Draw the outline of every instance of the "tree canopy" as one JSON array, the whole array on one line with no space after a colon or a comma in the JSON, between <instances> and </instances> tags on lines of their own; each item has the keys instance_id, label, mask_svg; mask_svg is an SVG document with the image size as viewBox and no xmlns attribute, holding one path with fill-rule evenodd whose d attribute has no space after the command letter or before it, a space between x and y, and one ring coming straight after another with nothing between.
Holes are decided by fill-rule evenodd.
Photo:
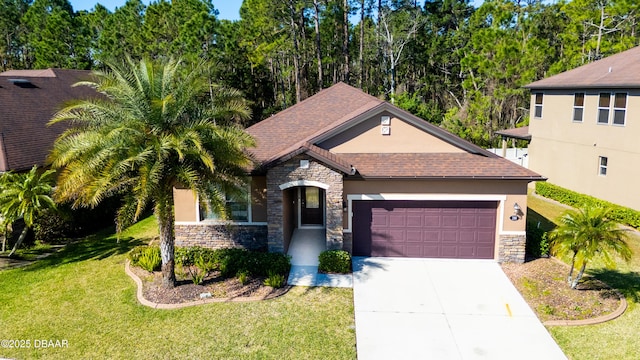
<instances>
[{"instance_id":1,"label":"tree canopy","mask_svg":"<svg viewBox=\"0 0 640 360\"><path fill-rule=\"evenodd\" d=\"M67 122L72 126L56 140L50 159L53 167L61 170L54 195L57 201L72 203L74 207L94 207L109 196L120 196L124 201L117 214L118 229L139 218L148 205L152 206L159 224L162 261L163 283L164 287L173 287L175 283L174 263L173 196L174 187L191 189L198 195L202 204L225 216L225 194L237 194L244 191L245 169L252 163L245 150L253 145L253 140L232 119L242 120L250 116L248 108L238 92L214 85L209 80L206 65L188 66L179 61L128 60L123 63L108 63L108 69L94 72L95 80L78 84L95 88L104 97L78 101L70 104L56 114L51 123Z\"/></svg>"},{"instance_id":2,"label":"tree canopy","mask_svg":"<svg viewBox=\"0 0 640 360\"><path fill-rule=\"evenodd\" d=\"M637 28L640 3L624 0L565 0L551 3L540 1L488 0L475 9L468 0L413 1L409 0L243 0L239 21L220 20L211 0L164 0L145 5L141 0L130 0L112 12L97 4L93 11L74 11L67 0L3 0L0 10L0 70L58 67L99 69L112 60L126 57L164 59L180 57L192 65L206 60L212 63L211 78L215 83L241 90L251 102L253 114L247 125L261 120L339 81L350 83L375 96L385 98L448 130L481 146L495 145L500 140L495 131L528 124L529 93L521 87L532 81L570 69L638 45L640 34Z\"/></svg>"}]
</instances>

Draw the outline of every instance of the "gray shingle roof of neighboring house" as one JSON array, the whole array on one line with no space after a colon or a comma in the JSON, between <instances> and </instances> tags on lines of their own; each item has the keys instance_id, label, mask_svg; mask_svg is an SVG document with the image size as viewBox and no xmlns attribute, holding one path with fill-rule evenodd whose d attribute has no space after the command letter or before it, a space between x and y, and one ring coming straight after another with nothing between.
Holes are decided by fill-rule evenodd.
<instances>
[{"instance_id":1,"label":"gray shingle roof of neighboring house","mask_svg":"<svg viewBox=\"0 0 640 360\"><path fill-rule=\"evenodd\" d=\"M274 165L303 153L315 158L348 175L357 169L357 176L368 178L431 178L515 179L540 180L546 179L534 172L519 166L466 141L405 111L343 83L339 83L299 103L246 129L256 140L257 146L250 150L257 162L256 171L262 172ZM422 130L467 152L464 153L385 153L353 154L333 153L316 145L321 142L359 121L382 112L392 113Z\"/></svg>"},{"instance_id":2,"label":"gray shingle roof of neighboring house","mask_svg":"<svg viewBox=\"0 0 640 360\"><path fill-rule=\"evenodd\" d=\"M78 70L50 69L42 70L12 70L0 73L0 171L20 171L28 169L35 165L43 166L53 143L60 133L66 128L64 124L46 126L53 114L62 108L65 102L74 99L96 96L96 92L92 89L87 87L71 87L75 82L90 79L90 71Z\"/></svg>"},{"instance_id":3,"label":"gray shingle roof of neighboring house","mask_svg":"<svg viewBox=\"0 0 640 360\"><path fill-rule=\"evenodd\" d=\"M561 89L582 88L586 89L591 88L640 88L640 46L628 50L553 76L532 83L525 86L525 88L534 89Z\"/></svg>"}]
</instances>

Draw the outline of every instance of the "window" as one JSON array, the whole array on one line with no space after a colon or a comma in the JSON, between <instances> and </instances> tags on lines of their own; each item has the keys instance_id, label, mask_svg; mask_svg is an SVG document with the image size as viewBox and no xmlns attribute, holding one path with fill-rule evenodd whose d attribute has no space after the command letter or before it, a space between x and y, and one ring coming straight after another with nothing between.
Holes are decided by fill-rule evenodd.
<instances>
[{"instance_id":1,"label":"window","mask_svg":"<svg viewBox=\"0 0 640 360\"><path fill-rule=\"evenodd\" d=\"M535 118L542 118L542 111L543 97L543 93L536 93L535 96L534 115Z\"/></svg>"},{"instance_id":2,"label":"window","mask_svg":"<svg viewBox=\"0 0 640 360\"><path fill-rule=\"evenodd\" d=\"M610 97L610 93L600 93L599 97L598 110L598 117L597 124L608 124L609 120Z\"/></svg>"},{"instance_id":3,"label":"window","mask_svg":"<svg viewBox=\"0 0 640 360\"><path fill-rule=\"evenodd\" d=\"M573 122L582 122L583 120L584 106L584 98L585 94L583 93L575 93L574 98L574 99Z\"/></svg>"},{"instance_id":4,"label":"window","mask_svg":"<svg viewBox=\"0 0 640 360\"><path fill-rule=\"evenodd\" d=\"M627 98L627 93L615 93L614 108L614 112L613 125L625 125L626 106Z\"/></svg>"},{"instance_id":5,"label":"window","mask_svg":"<svg viewBox=\"0 0 640 360\"><path fill-rule=\"evenodd\" d=\"M613 113L611 124L625 126L627 95L626 93L616 93L612 94L608 93L599 93L598 114L597 124L610 124L610 113ZM613 105L613 112L611 110L611 105Z\"/></svg>"},{"instance_id":6,"label":"window","mask_svg":"<svg viewBox=\"0 0 640 360\"><path fill-rule=\"evenodd\" d=\"M599 159L599 175L604 176L608 175L607 174L607 169L608 159L609 158L600 156Z\"/></svg>"},{"instance_id":7,"label":"window","mask_svg":"<svg viewBox=\"0 0 640 360\"><path fill-rule=\"evenodd\" d=\"M226 210L228 219L235 222L251 222L250 209L250 196L248 192L242 196L235 198L229 196L225 196L226 200ZM211 211L207 211L203 208L200 208L201 220L221 220L221 217L217 214Z\"/></svg>"}]
</instances>

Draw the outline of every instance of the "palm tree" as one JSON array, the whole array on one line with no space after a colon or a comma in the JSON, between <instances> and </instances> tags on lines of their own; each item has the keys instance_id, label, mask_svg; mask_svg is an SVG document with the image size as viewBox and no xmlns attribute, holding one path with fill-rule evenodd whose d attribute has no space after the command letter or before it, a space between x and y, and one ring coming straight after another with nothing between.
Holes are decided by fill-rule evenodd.
<instances>
[{"instance_id":1,"label":"palm tree","mask_svg":"<svg viewBox=\"0 0 640 360\"><path fill-rule=\"evenodd\" d=\"M588 262L597 257L603 258L606 267L615 267L615 262L611 253L617 253L623 260L627 261L631 259L632 252L626 242L627 236L627 231L621 228L609 218L610 209L599 207L587 207L576 210L567 211L560 219L560 226L553 230L551 234L552 244L552 254L561 256L572 255L572 261L567 280L571 288L575 289L582 277ZM576 267L580 267L579 273L573 279L573 272Z\"/></svg>"},{"instance_id":2,"label":"palm tree","mask_svg":"<svg viewBox=\"0 0 640 360\"><path fill-rule=\"evenodd\" d=\"M244 149L254 145L253 139L237 125L226 119L245 119L251 116L247 104L237 97L238 93L220 90L209 85L205 66L201 64L189 69L179 61L156 63L146 60L135 62L127 58L122 65L108 64L108 71L93 72L96 80L75 84L93 87L104 96L70 104L55 115L50 123L69 122L73 126L57 139L50 157L53 167L62 169L54 196L61 201L70 201L73 207L94 207L104 199L115 195L123 197L123 204L117 214L118 231L131 221L136 221L148 204L152 204L159 226L163 281L163 286L167 288L175 287L174 245L173 189L178 186L188 188L199 194L201 203L225 217L225 193L236 194L242 191L245 180L245 170L252 162Z\"/></svg>"},{"instance_id":3,"label":"palm tree","mask_svg":"<svg viewBox=\"0 0 640 360\"><path fill-rule=\"evenodd\" d=\"M0 214L2 215L4 227L20 219L23 219L25 226L13 248L8 256L11 257L24 240L36 217L45 209L56 209L55 203L51 197L54 170L47 170L40 174L36 165L27 173L6 173L2 175L0 182L2 190L0 194Z\"/></svg>"}]
</instances>

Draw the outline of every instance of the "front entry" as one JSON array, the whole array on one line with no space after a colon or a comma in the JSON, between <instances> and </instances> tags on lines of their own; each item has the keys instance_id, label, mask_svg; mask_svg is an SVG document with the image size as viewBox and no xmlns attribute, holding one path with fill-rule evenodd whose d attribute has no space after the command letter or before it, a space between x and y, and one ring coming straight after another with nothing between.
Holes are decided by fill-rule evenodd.
<instances>
[{"instance_id":1,"label":"front entry","mask_svg":"<svg viewBox=\"0 0 640 360\"><path fill-rule=\"evenodd\" d=\"M325 190L317 187L299 187L299 227L324 227L325 205Z\"/></svg>"}]
</instances>

